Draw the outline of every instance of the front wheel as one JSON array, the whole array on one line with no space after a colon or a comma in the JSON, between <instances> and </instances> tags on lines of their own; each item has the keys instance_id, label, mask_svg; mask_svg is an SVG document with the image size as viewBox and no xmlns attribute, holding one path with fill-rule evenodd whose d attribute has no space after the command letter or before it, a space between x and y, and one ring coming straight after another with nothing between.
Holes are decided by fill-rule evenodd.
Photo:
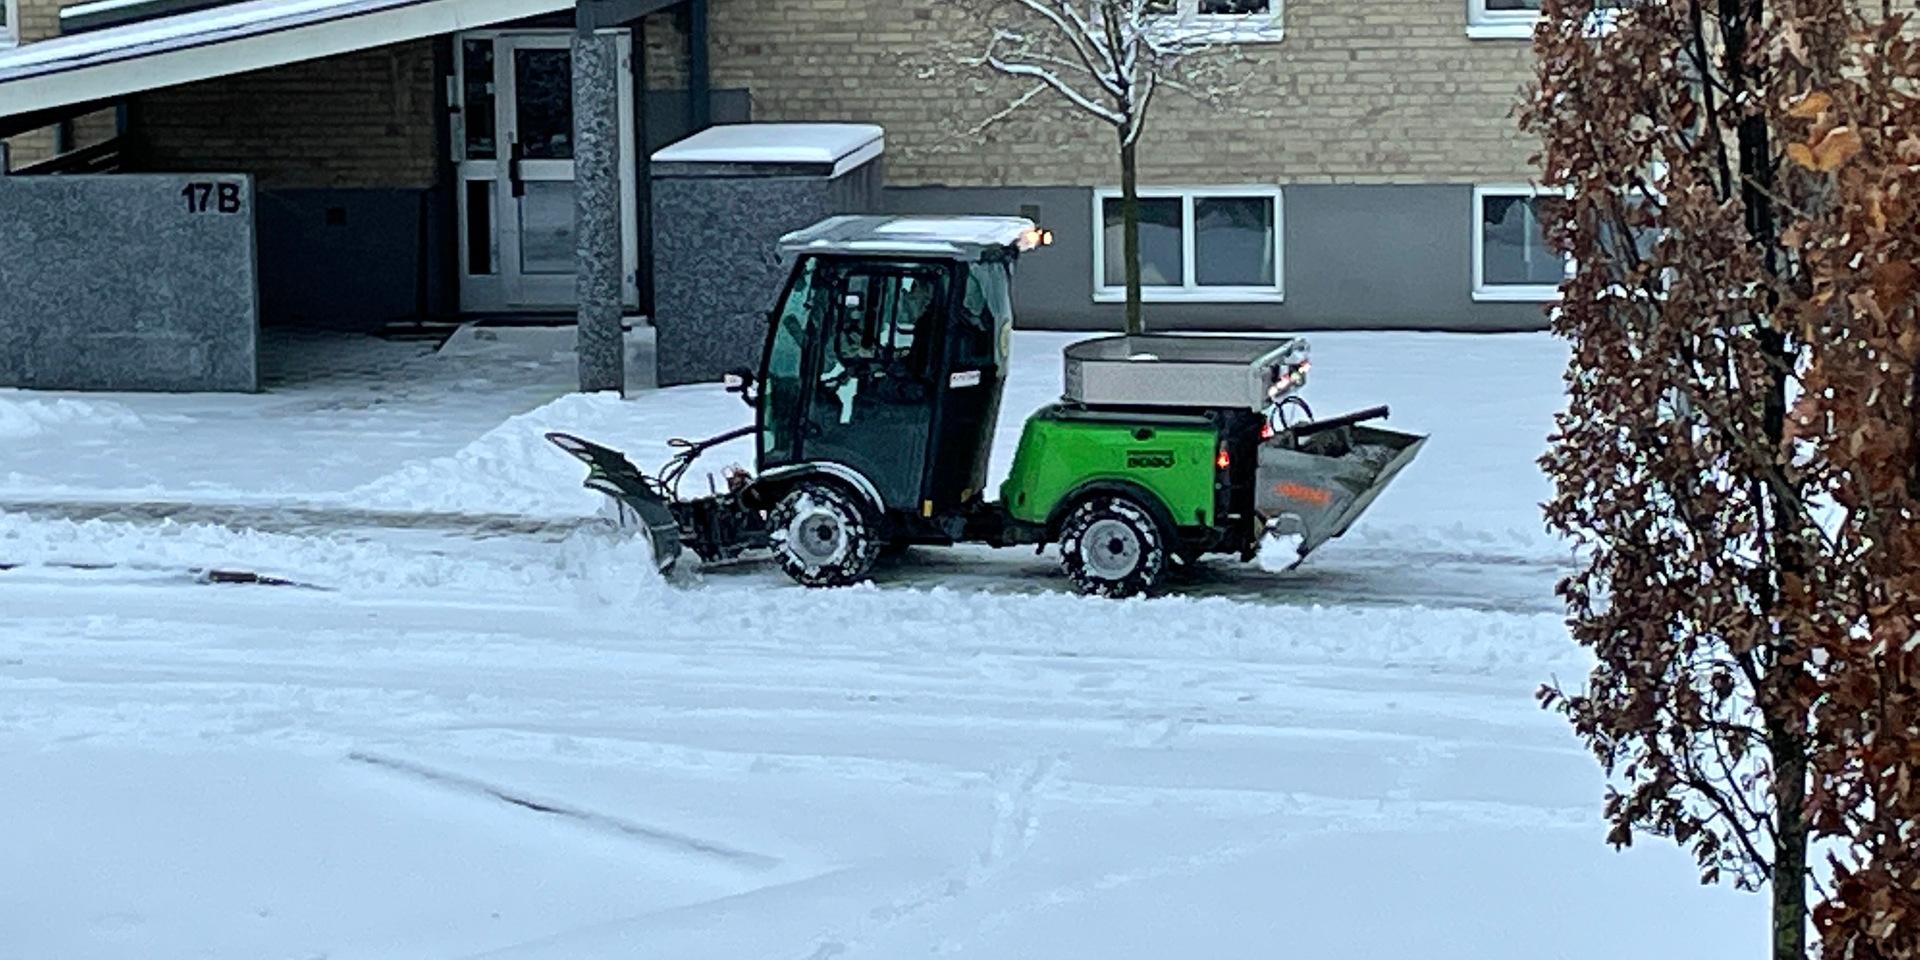
<instances>
[{"instance_id":1,"label":"front wheel","mask_svg":"<svg viewBox=\"0 0 1920 960\"><path fill-rule=\"evenodd\" d=\"M778 503L770 514L771 541L783 569L794 581L810 587L845 586L867 577L881 547L874 524L858 501L835 485L810 480L793 488Z\"/></svg>"},{"instance_id":2,"label":"front wheel","mask_svg":"<svg viewBox=\"0 0 1920 960\"><path fill-rule=\"evenodd\" d=\"M1133 500L1120 496L1102 495L1090 498L1072 510L1061 527L1060 547L1064 571L1082 593L1113 598L1122 598L1159 591L1165 580L1168 566L1167 536L1149 512Z\"/></svg>"}]
</instances>

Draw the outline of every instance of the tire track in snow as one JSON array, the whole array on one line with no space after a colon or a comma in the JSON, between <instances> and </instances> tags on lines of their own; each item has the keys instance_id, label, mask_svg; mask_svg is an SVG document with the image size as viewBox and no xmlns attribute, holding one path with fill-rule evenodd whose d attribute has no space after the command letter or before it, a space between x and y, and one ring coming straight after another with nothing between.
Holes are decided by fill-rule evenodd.
<instances>
[{"instance_id":1,"label":"tire track in snow","mask_svg":"<svg viewBox=\"0 0 1920 960\"><path fill-rule=\"evenodd\" d=\"M1564 609L1553 593L1553 583L1574 569L1572 558L1494 550L1434 549L1429 541L1415 541L1404 551L1369 544L1331 544L1305 566L1279 574L1225 559L1211 559L1170 585L1171 592L1194 597L1218 597L1270 605L1432 606L1521 613L1561 613ZM615 522L603 516L545 517L509 514L394 511L318 503L266 504L25 500L0 502L0 514L13 513L33 520L76 523L103 522L142 527L189 525L299 537L351 536L373 540L424 534L434 541L421 552L458 557L462 543L514 540L549 548L586 529L614 532ZM917 548L876 568L873 582L886 589L922 589L939 586L1001 595L1070 594L1073 589L1053 559L1018 549L996 550L978 544L953 548ZM758 559L706 567L686 579L698 584L750 586L787 583L775 567Z\"/></svg>"},{"instance_id":2,"label":"tire track in snow","mask_svg":"<svg viewBox=\"0 0 1920 960\"><path fill-rule=\"evenodd\" d=\"M989 827L987 840L974 862L922 886L903 897L867 910L865 920L852 931L827 936L816 942L804 960L828 960L852 950L900 922L957 899L994 881L1030 850L1040 830L1035 800L1055 781L1066 762L1064 756L1041 756L1025 763L1001 767L987 776L993 791L994 815Z\"/></svg>"},{"instance_id":3,"label":"tire track in snow","mask_svg":"<svg viewBox=\"0 0 1920 960\"><path fill-rule=\"evenodd\" d=\"M18 500L0 502L0 513L16 513L33 519L78 522L102 521L149 525L165 524L202 525L289 535L319 535L367 531L401 531L434 532L476 540L512 537L557 542L583 528L612 526L612 522L602 517L569 517L551 518L506 514L382 510L312 503L250 504L174 501L121 502L101 501Z\"/></svg>"},{"instance_id":4,"label":"tire track in snow","mask_svg":"<svg viewBox=\"0 0 1920 960\"><path fill-rule=\"evenodd\" d=\"M771 856L737 849L684 834L636 823L620 818L553 801L542 800L500 785L396 758L356 751L347 755L351 761L453 790L486 797L526 810L549 815L686 853L696 854L756 870L767 870L779 865L783 861Z\"/></svg>"}]
</instances>

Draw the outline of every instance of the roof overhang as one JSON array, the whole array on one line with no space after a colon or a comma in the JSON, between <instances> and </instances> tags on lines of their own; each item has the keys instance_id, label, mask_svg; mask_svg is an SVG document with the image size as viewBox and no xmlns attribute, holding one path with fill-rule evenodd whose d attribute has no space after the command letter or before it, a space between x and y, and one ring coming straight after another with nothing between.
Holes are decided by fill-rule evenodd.
<instances>
[{"instance_id":1,"label":"roof overhang","mask_svg":"<svg viewBox=\"0 0 1920 960\"><path fill-rule=\"evenodd\" d=\"M134 93L269 68L572 9L574 0L253 0L243 3L190 12L24 45L0 52L0 117L53 114L70 106L113 101Z\"/></svg>"}]
</instances>

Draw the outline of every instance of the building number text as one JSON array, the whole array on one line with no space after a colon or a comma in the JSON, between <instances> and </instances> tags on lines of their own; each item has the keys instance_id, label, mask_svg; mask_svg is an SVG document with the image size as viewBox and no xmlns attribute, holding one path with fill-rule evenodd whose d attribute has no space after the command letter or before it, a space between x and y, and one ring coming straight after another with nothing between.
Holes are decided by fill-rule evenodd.
<instances>
[{"instance_id":1,"label":"building number text","mask_svg":"<svg viewBox=\"0 0 1920 960\"><path fill-rule=\"evenodd\" d=\"M235 214L242 210L240 183L226 182L217 183L201 181L187 183L180 192L186 201L188 213L203 213L214 211L223 214Z\"/></svg>"}]
</instances>

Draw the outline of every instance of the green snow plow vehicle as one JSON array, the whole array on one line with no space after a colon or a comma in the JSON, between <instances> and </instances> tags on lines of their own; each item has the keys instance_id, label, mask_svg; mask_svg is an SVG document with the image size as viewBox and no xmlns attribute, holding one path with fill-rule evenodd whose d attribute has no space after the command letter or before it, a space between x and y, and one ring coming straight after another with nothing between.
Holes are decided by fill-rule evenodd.
<instances>
[{"instance_id":1,"label":"green snow plow vehicle","mask_svg":"<svg viewBox=\"0 0 1920 960\"><path fill-rule=\"evenodd\" d=\"M709 563L770 551L794 580L810 586L840 586L864 579L883 547L912 545L1058 546L1066 574L1085 593L1121 597L1159 591L1172 566L1217 553L1251 560L1267 536L1290 539L1299 558L1346 530L1422 447L1426 438L1368 425L1388 414L1384 407L1317 421L1299 396L1309 368L1307 343L1295 337L1107 336L1076 343L1065 350L1065 394L1028 418L1012 468L995 501L987 496L988 468L1011 342L1013 269L1018 257L1051 239L1025 219L836 217L783 238L782 247L797 263L773 313L759 370L730 373L727 385L755 408L756 424L705 441L675 441L681 452L656 476L648 476L615 451L560 432L547 439L590 467L586 486L609 495L648 532L663 571L688 549ZM704 450L750 436L757 440L757 470L729 472L725 490L683 500L678 482Z\"/></svg>"}]
</instances>

